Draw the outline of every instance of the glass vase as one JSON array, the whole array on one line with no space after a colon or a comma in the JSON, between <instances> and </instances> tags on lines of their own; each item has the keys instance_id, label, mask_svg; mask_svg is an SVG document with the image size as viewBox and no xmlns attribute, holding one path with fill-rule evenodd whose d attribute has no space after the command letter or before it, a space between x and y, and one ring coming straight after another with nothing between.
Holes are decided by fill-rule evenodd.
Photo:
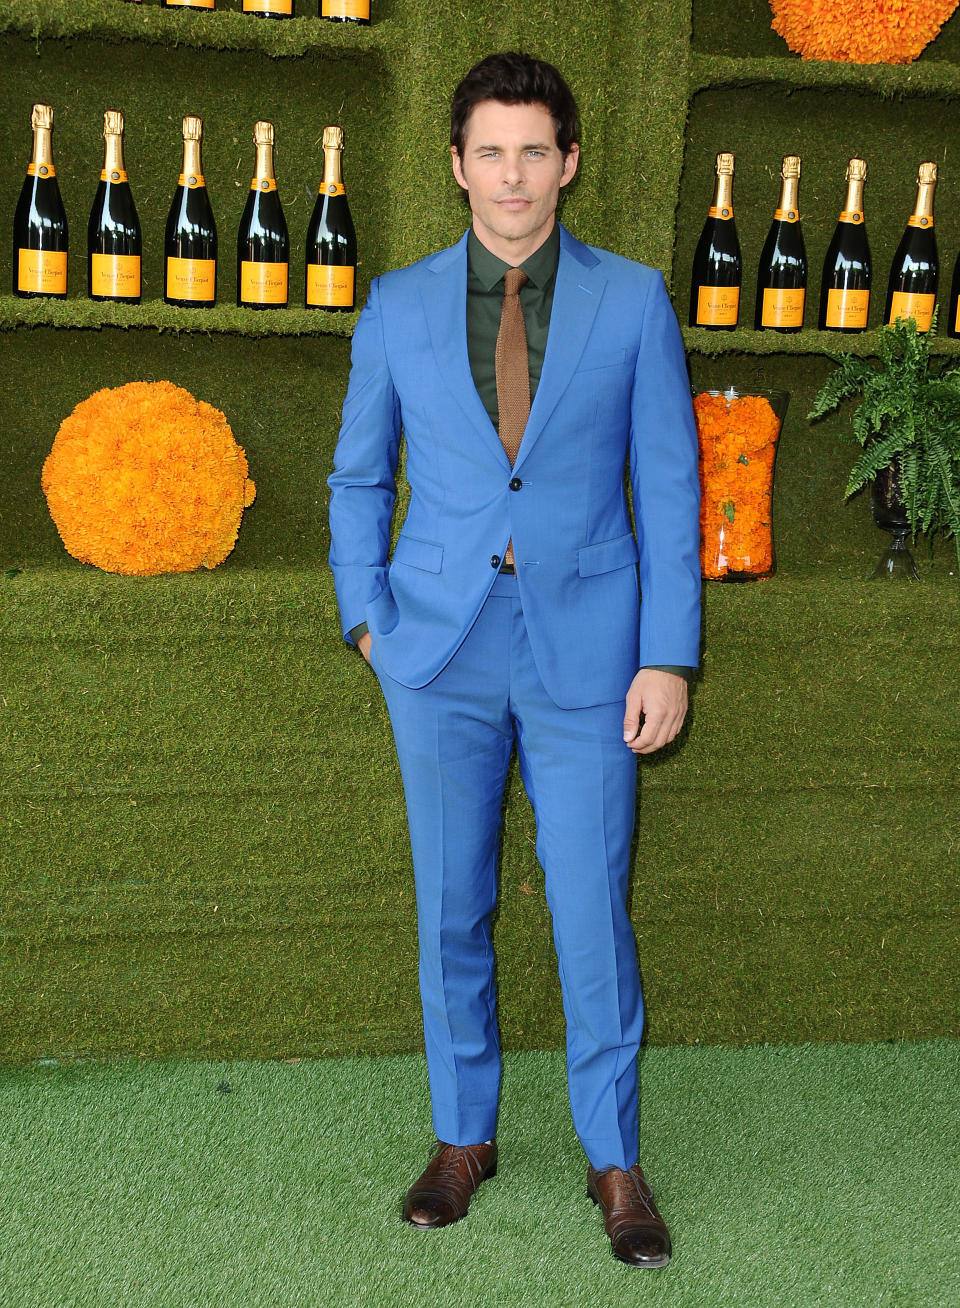
<instances>
[{"instance_id":1,"label":"glass vase","mask_svg":"<svg viewBox=\"0 0 960 1308\"><path fill-rule=\"evenodd\" d=\"M874 521L877 527L890 533L891 537L890 545L883 551L869 579L873 580L894 579L918 581L919 575L913 557L906 543L910 528L900 476L899 462L895 457L889 466L878 474L871 487L871 502Z\"/></svg>"},{"instance_id":2,"label":"glass vase","mask_svg":"<svg viewBox=\"0 0 960 1308\"><path fill-rule=\"evenodd\" d=\"M693 398L698 431L701 493L701 567L704 578L732 582L754 581L770 577L774 571L772 512L772 490L777 444L789 398L788 392L773 390L741 391L733 387L720 391L704 391Z\"/></svg>"}]
</instances>

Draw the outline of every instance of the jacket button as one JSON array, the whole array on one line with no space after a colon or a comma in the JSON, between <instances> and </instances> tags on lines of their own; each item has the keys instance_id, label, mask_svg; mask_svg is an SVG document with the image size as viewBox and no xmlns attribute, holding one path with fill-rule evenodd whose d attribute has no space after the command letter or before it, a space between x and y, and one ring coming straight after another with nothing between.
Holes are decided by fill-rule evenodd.
<instances>
[{"instance_id":1,"label":"jacket button","mask_svg":"<svg viewBox=\"0 0 960 1308\"><path fill-rule=\"evenodd\" d=\"M492 555L490 562L492 568L497 569L500 567L501 562L501 558L497 555Z\"/></svg>"},{"instance_id":2,"label":"jacket button","mask_svg":"<svg viewBox=\"0 0 960 1308\"><path fill-rule=\"evenodd\" d=\"M509 488L513 491L519 491L523 486L522 480L518 477L513 477L509 483Z\"/></svg>"}]
</instances>

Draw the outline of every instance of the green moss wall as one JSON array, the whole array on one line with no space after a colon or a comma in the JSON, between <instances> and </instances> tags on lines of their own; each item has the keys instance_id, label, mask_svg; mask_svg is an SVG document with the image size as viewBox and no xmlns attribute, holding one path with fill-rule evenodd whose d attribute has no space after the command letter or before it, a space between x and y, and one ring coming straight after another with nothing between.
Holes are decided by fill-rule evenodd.
<instances>
[{"instance_id":1,"label":"green moss wall","mask_svg":"<svg viewBox=\"0 0 960 1308\"><path fill-rule=\"evenodd\" d=\"M292 235L292 288L302 286L303 238L320 170L322 125L341 121L347 136L346 179L361 243L360 281L457 239L467 213L449 174L445 120L451 87L474 59L517 45L555 61L568 75L582 107L584 164L562 215L577 235L662 268L685 316L690 259L709 196L715 150L737 152L736 211L750 279L773 204L780 154L797 149L805 159L801 194L811 266L817 268L836 215L847 156L868 157L868 220L878 267L889 258L911 201L917 161L943 161L938 233L948 274L960 240L952 160L959 157L960 25L956 19L912 70L802 65L770 31L766 0L648 3L420 5L374 0L375 24L359 31L306 18L275 24L242 17L237 0L204 17L108 0L0 0L0 59L7 111L0 126L0 188L11 214L28 153L30 104L44 98L56 107L55 159L73 234L69 300L25 304L10 297L10 247L0 247L0 931L0 1059L126 1054L282 1055L413 1050L420 1040L412 885L399 780L377 683L341 642L326 561L326 486L349 364L350 316L334 323L299 309L264 315L232 308L232 244L250 175L254 119L276 122L278 177ZM923 585L895 590L862 581L880 544L865 503L840 500L851 450L841 441L845 415L811 428L803 416L828 369L819 332L772 339L744 330L729 337L687 331L694 385L779 385L793 394L778 459L775 511L778 576L754 587L707 586L703 670L683 740L642 769L633 905L654 1042L896 1038L955 1031L958 608L951 549L920 555ZM166 376L226 411L259 487L233 555L213 573L142 580L105 576L64 554L39 489L40 468L62 417L95 388ZM560 1044L562 1023L548 917L528 806L515 773L509 782L497 942L504 1042L512 1048ZM125 110L128 164L145 232L144 304L137 308L91 305L84 297L83 234L100 164L102 109ZM204 166L222 240L220 304L199 313L168 309L159 302L162 227L179 166L179 118L189 110L205 118Z\"/></svg>"}]
</instances>

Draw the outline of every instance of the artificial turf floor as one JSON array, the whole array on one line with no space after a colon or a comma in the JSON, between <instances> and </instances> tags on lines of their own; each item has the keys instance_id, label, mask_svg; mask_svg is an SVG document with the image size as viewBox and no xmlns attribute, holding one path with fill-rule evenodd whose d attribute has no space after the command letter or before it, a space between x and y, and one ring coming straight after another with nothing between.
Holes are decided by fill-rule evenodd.
<instances>
[{"instance_id":1,"label":"artificial turf floor","mask_svg":"<svg viewBox=\"0 0 960 1308\"><path fill-rule=\"evenodd\" d=\"M585 1198L584 1163L569 1121L561 1053L508 1054L501 1103L499 1175L482 1186L465 1221L439 1232L419 1233L398 1220L402 1193L426 1160L430 1139L423 1059L418 1057L278 1062L88 1062L0 1071L0 1303L5 1308L140 1305L162 1308L295 1308L300 1305L545 1305L638 1304L778 1308L813 1305L950 1306L960 1303L960 1139L957 1132L960 1041L887 1044L650 1048L642 1054L642 1162L673 1233L675 1258L662 1273L628 1269L611 1258L598 1211Z\"/></svg>"}]
</instances>

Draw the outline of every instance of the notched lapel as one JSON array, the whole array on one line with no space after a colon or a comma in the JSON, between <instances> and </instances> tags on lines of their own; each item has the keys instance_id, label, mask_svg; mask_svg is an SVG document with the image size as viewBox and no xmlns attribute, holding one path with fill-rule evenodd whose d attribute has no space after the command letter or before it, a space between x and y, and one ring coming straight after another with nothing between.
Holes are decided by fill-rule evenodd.
<instances>
[{"instance_id":1,"label":"notched lapel","mask_svg":"<svg viewBox=\"0 0 960 1308\"><path fill-rule=\"evenodd\" d=\"M539 437L569 384L585 348L598 311L606 283L597 258L561 226L561 248L545 355L539 383L515 464L519 468Z\"/></svg>"},{"instance_id":2,"label":"notched lapel","mask_svg":"<svg viewBox=\"0 0 960 1308\"><path fill-rule=\"evenodd\" d=\"M507 464L507 456L476 388L470 367L466 330L466 294L467 272L466 235L457 245L440 253L430 264L421 286L421 296L435 358L442 378L465 417L502 461Z\"/></svg>"}]
</instances>

